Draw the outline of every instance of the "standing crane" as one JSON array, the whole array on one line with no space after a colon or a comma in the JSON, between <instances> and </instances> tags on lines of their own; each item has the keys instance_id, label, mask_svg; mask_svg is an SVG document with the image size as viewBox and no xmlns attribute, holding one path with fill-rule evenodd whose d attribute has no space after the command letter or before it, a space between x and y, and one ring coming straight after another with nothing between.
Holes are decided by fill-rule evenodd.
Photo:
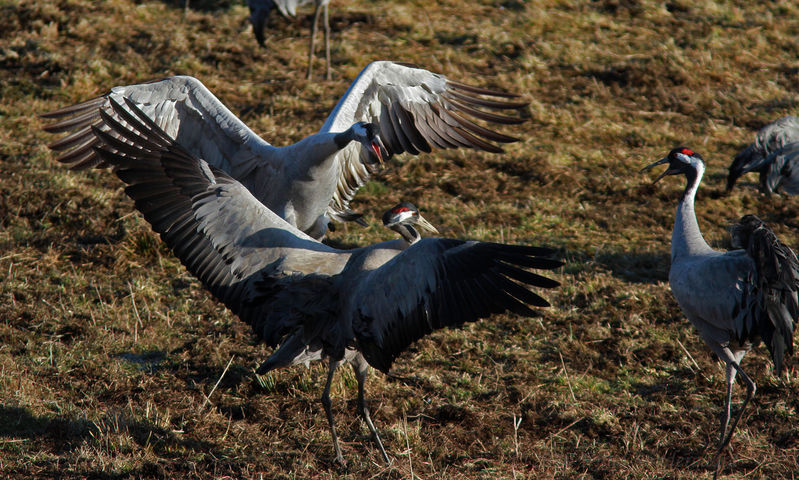
<instances>
[{"instance_id":1,"label":"standing crane","mask_svg":"<svg viewBox=\"0 0 799 480\"><path fill-rule=\"evenodd\" d=\"M287 147L274 147L257 135L232 113L198 80L192 77L178 76L156 82L116 87L105 95L43 115L58 121L43 128L50 133L70 133L48 146L61 153L58 159L75 170L108 167L92 148L99 143L91 126L107 132L111 130L99 113L114 100L121 104L126 99L133 102L174 139L191 153L228 174L242 184L273 212L312 237L322 239L331 219L338 221L355 220L361 217L348 206L358 190L391 156L407 152L414 155L437 148L470 148L496 153L503 151L496 143L514 142L518 139L494 131L472 121L469 117L496 124L519 124L523 119L480 109L518 110L526 106L526 102L515 101L516 95L465 85L429 71L404 64L382 61L370 63L356 78L317 133Z\"/></svg>"},{"instance_id":2,"label":"standing crane","mask_svg":"<svg viewBox=\"0 0 799 480\"><path fill-rule=\"evenodd\" d=\"M429 237L400 244L395 240L352 250L338 250L313 239L268 209L242 183L197 157L161 129L129 99L124 106L110 98L110 111L100 110L105 129L93 127L101 143L93 148L127 186L125 190L142 214L192 274L198 277L212 294L249 325L264 342L276 349L257 370L260 375L279 367L325 359L330 365L321 401L328 420L337 461L344 463L332 414L329 393L334 371L344 361L353 367L358 381L358 408L384 459L389 460L365 403L364 386L370 366L387 373L395 360L410 344L437 329L458 326L508 310L523 315L535 315L531 307L546 307L549 302L527 287L554 288L560 283L527 269L554 269L562 265L548 248Z\"/></svg>"},{"instance_id":3,"label":"standing crane","mask_svg":"<svg viewBox=\"0 0 799 480\"><path fill-rule=\"evenodd\" d=\"M307 79L311 80L312 72L315 38L318 31L318 24L320 13L324 12L324 33L326 64L326 79L331 80L330 51L330 30L328 10L329 0L248 0L248 5L251 13L249 18L257 41L261 47L265 47L264 27L272 10L277 8L284 17L295 17L297 7L313 3L315 7L311 29L308 59Z\"/></svg>"},{"instance_id":4,"label":"standing crane","mask_svg":"<svg viewBox=\"0 0 799 480\"><path fill-rule=\"evenodd\" d=\"M755 141L739 153L734 159L729 168L726 190L731 191L738 178L747 173L755 171L760 173L760 189L763 193L770 194L775 192L780 188L789 195L799 195L799 117L791 116L785 116L761 128L756 135Z\"/></svg>"},{"instance_id":5,"label":"standing crane","mask_svg":"<svg viewBox=\"0 0 799 480\"><path fill-rule=\"evenodd\" d=\"M704 161L699 154L684 146L670 150L668 156L645 167L643 171L668 163L668 169L656 178L654 183L668 175L685 175L687 184L677 208L672 238L669 280L672 291L683 312L710 348L726 365L727 392L716 459L730 442L736 426L756 390L756 385L740 366L743 357L752 347L763 341L769 351L778 376L781 371L784 355L793 353L793 330L799 311L799 262L793 252L778 240L775 234L755 216L745 216L732 230L733 246L739 249L723 252L712 249L705 241L700 231L694 209L694 200L705 169ZM732 390L736 374L740 375L747 388L746 398L727 433L730 417Z\"/></svg>"}]
</instances>

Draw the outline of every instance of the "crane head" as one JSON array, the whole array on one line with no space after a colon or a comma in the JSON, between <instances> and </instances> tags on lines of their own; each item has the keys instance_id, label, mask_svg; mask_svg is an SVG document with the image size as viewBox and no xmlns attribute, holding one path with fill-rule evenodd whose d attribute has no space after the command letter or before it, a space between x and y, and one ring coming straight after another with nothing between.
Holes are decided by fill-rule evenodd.
<instances>
[{"instance_id":1,"label":"crane head","mask_svg":"<svg viewBox=\"0 0 799 480\"><path fill-rule=\"evenodd\" d=\"M367 150L369 158L368 163L371 166L378 164L383 164L385 160L389 155L380 137L380 131L378 125L374 123L358 122L353 127L355 135L361 142Z\"/></svg>"},{"instance_id":2,"label":"crane head","mask_svg":"<svg viewBox=\"0 0 799 480\"><path fill-rule=\"evenodd\" d=\"M264 27L271 12L275 7L274 0L248 0L248 4L250 11L249 19L252 25L255 36L258 43L261 47L265 47Z\"/></svg>"},{"instance_id":3,"label":"crane head","mask_svg":"<svg viewBox=\"0 0 799 480\"><path fill-rule=\"evenodd\" d=\"M652 182L655 183L667 175L673 175L686 174L691 171L695 171L700 168L704 168L704 162L701 155L686 147L678 147L671 150L667 156L643 168L641 172L647 171L658 165L668 164L669 168L665 171Z\"/></svg>"},{"instance_id":4,"label":"crane head","mask_svg":"<svg viewBox=\"0 0 799 480\"><path fill-rule=\"evenodd\" d=\"M737 154L729 168L726 187L726 191L731 191L738 178L747 173L754 171L762 172L765 171L769 163L766 156L761 153L760 149L756 148L754 143L742 151Z\"/></svg>"},{"instance_id":5,"label":"crane head","mask_svg":"<svg viewBox=\"0 0 799 480\"><path fill-rule=\"evenodd\" d=\"M401 202L385 212L382 218L383 224L387 227L391 228L397 225L412 225L417 226L431 233L438 233L437 229L425 219L422 216L416 206L409 202Z\"/></svg>"}]
</instances>

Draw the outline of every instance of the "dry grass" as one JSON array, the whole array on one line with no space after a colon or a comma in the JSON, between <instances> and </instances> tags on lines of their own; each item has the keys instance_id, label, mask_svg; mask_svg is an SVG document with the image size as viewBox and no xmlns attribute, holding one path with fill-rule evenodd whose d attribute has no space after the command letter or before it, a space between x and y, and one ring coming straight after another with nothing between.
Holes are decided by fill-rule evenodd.
<instances>
[{"instance_id":1,"label":"dry grass","mask_svg":"<svg viewBox=\"0 0 799 480\"><path fill-rule=\"evenodd\" d=\"M334 1L332 6L334 81L304 80L308 18L271 22L267 51L257 50L241 2L194 2L184 17L181 2L151 2L66 0L35 2L13 0L0 3L0 475L11 478L412 478L710 478L708 445L716 440L723 393L723 372L681 314L667 287L669 238L680 181L671 179L654 186L637 170L681 142L701 152L710 163L697 206L705 236L716 246L726 246L725 226L744 213L761 213L793 247L797 236L784 222L796 220L799 203L790 197L762 198L746 181L732 196L720 196L727 162L760 125L797 109L798 6L789 1L758 5L753 2L597 0L589 1ZM359 69L375 58L410 61L461 80L523 93L530 102L527 123L511 131L523 138L502 156L447 151L399 161L359 194L356 204L374 223L369 229L345 228L332 238L346 244L365 244L392 236L377 225L382 210L402 198L416 202L444 236L554 245L568 261L560 277L564 287L548 295L554 304L539 320L502 316L455 331L440 332L410 349L396 366L396 378L373 375L368 388L375 419L394 462L384 466L355 410L354 375L343 371L334 382L334 407L349 468L335 466L327 426L319 404L324 367L286 369L258 379L252 371L267 354L244 325L206 294L133 210L118 181L105 172L72 173L55 163L36 115L101 93L111 87L179 73L196 75L255 130L277 145L295 141L316 130ZM724 473L733 478L794 478L799 468L797 373L792 361L784 377L775 378L762 348L744 361L760 388L725 457ZM212 396L208 396L232 358L231 364Z\"/></svg>"}]
</instances>

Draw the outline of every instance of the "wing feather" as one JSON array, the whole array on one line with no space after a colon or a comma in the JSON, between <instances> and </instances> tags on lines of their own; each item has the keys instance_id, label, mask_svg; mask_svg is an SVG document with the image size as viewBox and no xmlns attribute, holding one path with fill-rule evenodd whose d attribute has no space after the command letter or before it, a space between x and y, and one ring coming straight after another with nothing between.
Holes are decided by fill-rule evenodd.
<instances>
[{"instance_id":1,"label":"wing feather","mask_svg":"<svg viewBox=\"0 0 799 480\"><path fill-rule=\"evenodd\" d=\"M269 152L274 148L253 132L231 112L196 78L184 76L175 76L163 80L140 84L115 87L105 95L42 115L44 118L58 120L44 127L45 132L56 133L71 132L67 136L51 144L52 149L63 152L57 159L75 169L104 168L108 165L99 160L93 150L94 142L79 141L92 136L92 125L104 131L109 129L100 113L109 108L111 99L120 102L124 99L131 101L146 114L145 119L152 119L191 154L226 172L234 178L242 180L258 165L272 161ZM118 115L125 116L124 110ZM116 134L123 133L115 129Z\"/></svg>"},{"instance_id":2,"label":"wing feather","mask_svg":"<svg viewBox=\"0 0 799 480\"><path fill-rule=\"evenodd\" d=\"M517 139L472 122L467 116L492 124L508 125L522 123L522 118L488 112L482 108L497 110L519 110L526 107L527 102L517 100L518 95L476 87L452 81L441 75L411 65L386 61L370 63L359 75L328 118L320 131L341 132L359 121L377 123L381 138L389 154L429 152L433 148L471 148L496 153L503 151L493 142L506 143ZM359 178L341 182L330 204L330 212L335 215L338 210L347 209L357 189L369 179L370 169L358 170ZM338 157L340 176L352 170L347 166L361 161L361 156L350 149L339 152Z\"/></svg>"},{"instance_id":3,"label":"wing feather","mask_svg":"<svg viewBox=\"0 0 799 480\"><path fill-rule=\"evenodd\" d=\"M761 174L761 188L764 188L767 193L775 192L779 189L790 195L795 195L799 194L799 157L799 142L793 142L787 144L770 154L765 160L765 172Z\"/></svg>"},{"instance_id":4,"label":"wing feather","mask_svg":"<svg viewBox=\"0 0 799 480\"><path fill-rule=\"evenodd\" d=\"M199 278L212 294L252 327L270 345L275 346L283 341L290 332L303 326L304 317L295 314L293 303L298 299L294 288L285 290L286 285L304 281L304 271L320 278L334 274L341 270L348 257L312 239L284 221L256 200L247 189L223 172L208 165L171 139L132 102L124 106L112 99L109 104L114 113L105 113L103 120L109 131L95 131L102 144L94 148L99 158L113 166L114 172L127 184L126 191L143 215L191 273ZM318 297L326 291L313 291Z\"/></svg>"},{"instance_id":5,"label":"wing feather","mask_svg":"<svg viewBox=\"0 0 799 480\"><path fill-rule=\"evenodd\" d=\"M547 301L527 287L554 288L559 282L530 272L521 273L521 267L530 264L542 265L547 269L557 268L562 262L540 256L551 256L553 252L549 249L437 238L428 238L418 242L375 270L365 273L353 293L352 326L364 356L371 365L386 372L396 357L411 343L436 329L459 326L499 312L510 311L527 316L536 314L529 306L541 307L549 305Z\"/></svg>"},{"instance_id":6,"label":"wing feather","mask_svg":"<svg viewBox=\"0 0 799 480\"><path fill-rule=\"evenodd\" d=\"M770 168L771 163L776 159L775 154L788 144L799 141L799 117L791 116L785 116L761 128L755 136L755 141L737 154L729 168L726 190L731 190L739 177L749 172L756 171L760 172L761 180L761 189L768 193L775 191L776 185L771 189L773 181L772 174L776 173L779 178L779 169ZM769 178L769 182L766 181L766 174Z\"/></svg>"},{"instance_id":7,"label":"wing feather","mask_svg":"<svg viewBox=\"0 0 799 480\"><path fill-rule=\"evenodd\" d=\"M799 261L794 252L780 241L776 235L767 225L754 215L745 215L731 230L734 245L744 247L748 256L754 261L756 275L752 275L748 283L749 291L745 293L752 297L747 309L742 314L744 319L749 318L748 328L742 333L761 337L771 354L777 373L781 371L784 355L793 353L793 334L796 320L799 315Z\"/></svg>"}]
</instances>

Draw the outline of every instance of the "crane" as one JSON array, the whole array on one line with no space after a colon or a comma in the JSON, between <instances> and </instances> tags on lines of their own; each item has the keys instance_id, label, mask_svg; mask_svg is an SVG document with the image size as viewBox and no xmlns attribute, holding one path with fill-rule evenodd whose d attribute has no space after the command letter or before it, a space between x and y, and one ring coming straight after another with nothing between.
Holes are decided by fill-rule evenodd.
<instances>
[{"instance_id":1,"label":"crane","mask_svg":"<svg viewBox=\"0 0 799 480\"><path fill-rule=\"evenodd\" d=\"M686 147L679 147L670 151L666 157L647 166L642 171L667 163L669 168L656 178L654 183L668 175L684 175L687 180L686 188L678 204L672 237L669 282L673 293L684 314L696 328L708 346L726 365L727 392L716 456L718 462L720 454L729 443L748 402L753 398L756 388L754 381L745 373L740 364L745 354L762 341L770 352L777 374L781 372L784 356L793 352L793 331L799 311L799 261L791 249L781 243L773 232L755 216L745 216L732 230L733 250L722 252L712 249L705 241L700 231L694 209L694 200L705 169L705 164L701 155ZM746 397L727 434L731 412L732 390L737 373L747 388Z\"/></svg>"},{"instance_id":2,"label":"crane","mask_svg":"<svg viewBox=\"0 0 799 480\"><path fill-rule=\"evenodd\" d=\"M302 231L317 239L324 237L330 220L343 221L361 218L348 206L358 190L391 156L407 152L414 155L437 148L472 148L495 153L503 152L497 144L518 140L477 124L469 118L497 124L519 124L523 119L481 109L519 110L528 103L515 100L516 95L465 85L424 69L387 61L371 62L358 76L330 114L319 132L286 147L274 147L252 131L228 109L196 77L178 76L155 82L115 87L105 95L42 115L57 122L43 127L50 133L69 133L48 146L59 153L58 160L74 169L103 168L109 166L98 157L93 148L98 142L91 125L108 132L99 111L110 107L110 100L130 99L185 149L239 181L271 210Z\"/></svg>"},{"instance_id":3,"label":"crane","mask_svg":"<svg viewBox=\"0 0 799 480\"><path fill-rule=\"evenodd\" d=\"M799 118L794 116L785 116L761 128L756 135L754 142L737 154L729 168L726 190L731 191L738 178L749 172L755 171L760 173L760 189L763 193L770 194L775 192L780 188L789 195L799 195Z\"/></svg>"},{"instance_id":4,"label":"crane","mask_svg":"<svg viewBox=\"0 0 799 480\"><path fill-rule=\"evenodd\" d=\"M277 8L284 17L296 17L296 8L313 3L315 8L311 29L308 59L307 79L311 80L312 72L315 38L318 31L318 24L320 13L324 12L324 33L326 64L326 79L331 80L330 53L330 30L328 10L329 0L248 0L248 5L251 13L249 18L257 41L261 47L265 47L265 39L263 30L271 12Z\"/></svg>"},{"instance_id":5,"label":"crane","mask_svg":"<svg viewBox=\"0 0 799 480\"><path fill-rule=\"evenodd\" d=\"M100 110L104 127L92 127L101 142L93 147L101 160L112 166L138 209L185 266L220 301L252 327L256 335L275 350L257 370L260 375L280 367L326 359L330 365L321 400L329 424L337 462L345 463L339 445L329 394L333 373L342 362L351 364L358 380L358 408L384 459L389 460L366 406L364 388L370 366L387 373L395 360L410 344L437 329L457 326L509 310L522 315L535 315L534 307L546 307L550 303L527 287L556 288L560 283L528 269L552 270L562 265L550 248L437 238L385 242L351 250L338 250L311 238L271 211L231 176L200 159L167 134L128 98L124 106L111 98L109 111ZM395 214L386 217L391 225Z\"/></svg>"},{"instance_id":6,"label":"crane","mask_svg":"<svg viewBox=\"0 0 799 480\"><path fill-rule=\"evenodd\" d=\"M401 202L385 212L382 218L383 225L401 234L403 249L421 240L421 236L415 226L432 233L439 233L437 229L424 218L417 207L413 204L409 202Z\"/></svg>"}]
</instances>

